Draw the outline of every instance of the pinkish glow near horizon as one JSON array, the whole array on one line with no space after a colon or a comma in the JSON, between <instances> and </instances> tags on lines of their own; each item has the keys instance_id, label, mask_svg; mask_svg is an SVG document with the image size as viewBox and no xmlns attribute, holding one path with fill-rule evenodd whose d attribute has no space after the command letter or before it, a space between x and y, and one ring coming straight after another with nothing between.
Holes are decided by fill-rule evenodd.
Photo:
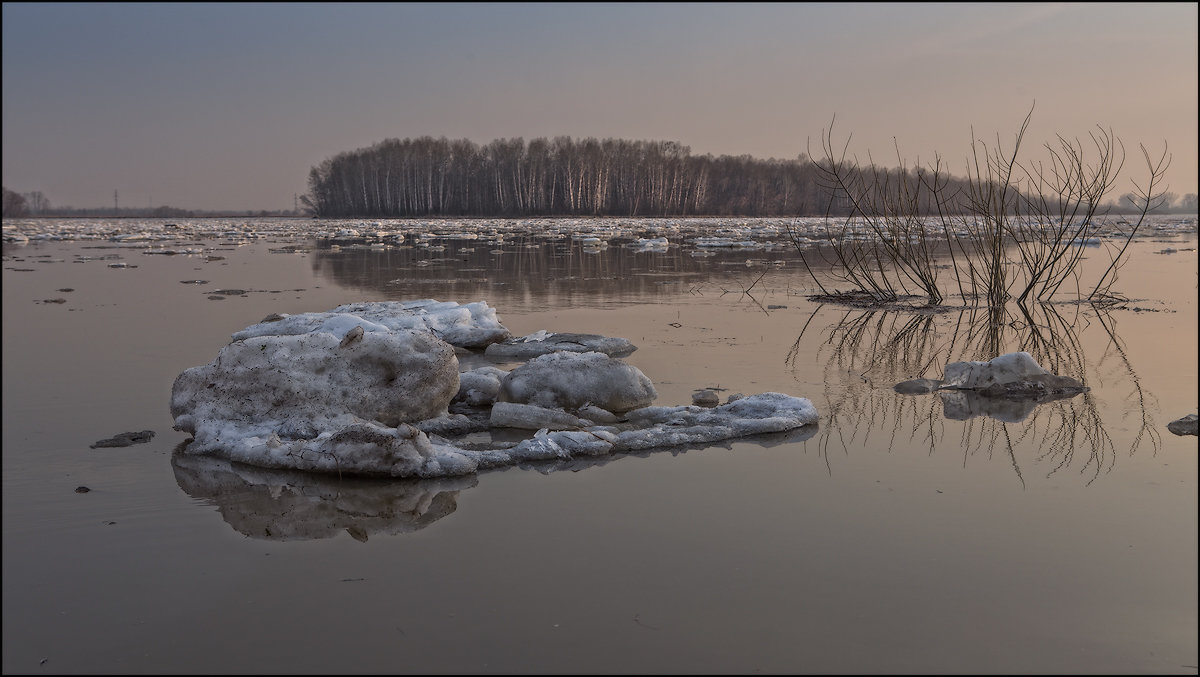
<instances>
[{"instance_id":1,"label":"pinkish glow near horizon","mask_svg":"<svg viewBox=\"0 0 1200 677\"><path fill-rule=\"evenodd\" d=\"M328 157L391 138L445 137L485 144L495 139L563 136L677 141L698 154L794 159L802 153L819 154L821 134L835 118L834 135L862 160L895 166L898 148L908 165L923 164L939 153L956 175L964 174L972 136L1009 145L1027 112L1034 109L1023 158L1033 161L1056 134L1084 140L1100 125L1122 139L1128 156L1113 198L1145 175L1139 143L1157 154L1166 143L1174 159L1166 178L1172 193L1197 193L1197 4L1175 4L721 4L104 4L3 3L3 183L16 192L42 191L54 206L94 207L112 204L115 190L127 206L168 205L185 209L288 210L306 187L308 169Z\"/></svg>"}]
</instances>

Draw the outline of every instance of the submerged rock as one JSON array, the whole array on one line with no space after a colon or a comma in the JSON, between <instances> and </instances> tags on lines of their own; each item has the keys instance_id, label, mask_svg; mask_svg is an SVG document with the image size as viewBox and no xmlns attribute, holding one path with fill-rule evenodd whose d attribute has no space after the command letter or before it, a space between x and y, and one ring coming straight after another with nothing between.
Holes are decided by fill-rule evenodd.
<instances>
[{"instance_id":1,"label":"submerged rock","mask_svg":"<svg viewBox=\"0 0 1200 677\"><path fill-rule=\"evenodd\" d=\"M1167 425L1168 431L1176 435L1182 436L1187 435L1198 436L1198 418L1196 414L1190 414L1181 418L1171 422Z\"/></svg>"},{"instance_id":2,"label":"submerged rock","mask_svg":"<svg viewBox=\"0 0 1200 677\"><path fill-rule=\"evenodd\" d=\"M90 448L123 447L148 442L154 437L155 432L151 430L145 430L137 432L128 432L120 433L110 438L100 440L91 445Z\"/></svg>"}]
</instances>

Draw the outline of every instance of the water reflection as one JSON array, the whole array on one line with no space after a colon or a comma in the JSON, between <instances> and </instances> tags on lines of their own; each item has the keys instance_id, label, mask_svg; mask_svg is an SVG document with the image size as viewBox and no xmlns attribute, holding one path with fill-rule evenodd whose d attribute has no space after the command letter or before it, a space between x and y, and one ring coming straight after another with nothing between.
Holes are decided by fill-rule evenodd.
<instances>
[{"instance_id":1,"label":"water reflection","mask_svg":"<svg viewBox=\"0 0 1200 677\"><path fill-rule=\"evenodd\" d=\"M419 531L456 511L459 492L478 486L478 475L441 478L388 480L258 468L210 456L182 454L186 441L176 449L171 461L177 484L186 494L216 507L226 522L237 531L252 538L279 541L330 539L344 532L362 543L377 535L399 535ZM807 441L819 432L816 424L791 430L740 438L703 446L684 446L602 456L519 464L517 468L547 474L566 471L575 472L602 466L627 457L643 458L662 453L677 455L696 450L720 448L732 451L735 444L747 443L765 448Z\"/></svg>"},{"instance_id":2,"label":"water reflection","mask_svg":"<svg viewBox=\"0 0 1200 677\"><path fill-rule=\"evenodd\" d=\"M1016 449L1036 449L1033 464L1047 466L1046 477L1075 466L1088 485L1114 468L1119 452L1131 455L1147 444L1156 452L1162 439L1153 412L1157 407L1130 363L1111 312L1085 304L1040 305L1034 308L889 310L835 309L836 318L826 326L814 321L831 309L822 305L813 310L784 361L792 370L811 368L796 364L804 346L819 330L817 362L824 365L823 431L817 442L829 465L828 450L836 444L847 450L879 429L887 436L889 450L899 441L919 444L933 454L941 445L958 443L964 457L1004 455L1024 487L1024 477ZM1097 390L1025 401L990 398L971 392L945 391L924 395L901 395L891 388L898 381L913 378L939 378L947 362L985 360L1017 350L1029 352L1039 364L1053 373L1078 379L1087 385L1104 383L1109 394L1117 383L1119 395L1111 406L1100 400ZM1104 416L1126 418L1132 405L1139 425L1126 446L1108 431Z\"/></svg>"},{"instance_id":3,"label":"water reflection","mask_svg":"<svg viewBox=\"0 0 1200 677\"><path fill-rule=\"evenodd\" d=\"M190 496L215 506L226 522L238 532L257 539L281 541L325 539L346 532L359 541L367 541L371 535L394 535L419 531L456 510L458 493L477 484L476 476L414 480L389 481L265 469L234 463L214 457L176 453L171 458L177 484Z\"/></svg>"},{"instance_id":4,"label":"water reflection","mask_svg":"<svg viewBox=\"0 0 1200 677\"><path fill-rule=\"evenodd\" d=\"M731 280L711 292L740 291L760 276L762 270L787 264L796 255L783 247L745 248L698 248L676 244L667 248L639 248L632 239L615 239L606 247L589 246L581 240L525 236L491 244L473 240L445 240L438 246L319 246L311 252L313 273L344 287L382 292L388 299L438 298L485 299L496 308L521 305L563 308L584 307L620 300L635 300L693 292L715 278Z\"/></svg>"}]
</instances>

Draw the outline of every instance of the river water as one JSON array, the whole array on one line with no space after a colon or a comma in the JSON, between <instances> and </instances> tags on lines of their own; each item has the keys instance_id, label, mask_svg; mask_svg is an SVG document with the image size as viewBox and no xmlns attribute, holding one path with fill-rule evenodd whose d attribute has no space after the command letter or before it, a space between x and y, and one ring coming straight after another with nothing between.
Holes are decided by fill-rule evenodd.
<instances>
[{"instance_id":1,"label":"river water","mask_svg":"<svg viewBox=\"0 0 1200 677\"><path fill-rule=\"evenodd\" d=\"M1197 408L1197 242L1194 218L1173 221L1134 242L1116 287L1130 300L1102 309L1067 302L994 317L950 299L942 312L868 309L808 300L817 290L792 248L749 221L698 224L764 245L703 242L682 230L613 220L580 223L547 237L512 221L441 225L442 237L382 237L367 229L430 231L436 224L324 224L267 220L220 224L24 222L4 232L35 236L3 248L3 667L4 673L749 673L1031 673L1197 674L1197 438L1169 433L1166 425ZM722 395L782 392L811 399L821 422L791 433L697 448L660 450L558 466L516 467L451 480L379 481L269 471L177 453L188 436L173 430L167 398L179 372L211 361L233 333L273 313L324 311L349 302L424 299L488 303L515 336L545 330L624 336L639 347L626 359L654 381L660 405L689 404L696 389L714 388ZM950 360L984 360L1016 349L1091 387L1083 395L966 419L945 409L939 395L898 395L891 386L910 377L936 378ZM150 443L91 449L97 440L141 429L156 433ZM641 237L668 237L669 247L634 247ZM1092 247L1085 266L1107 264L1104 247Z\"/></svg>"}]
</instances>

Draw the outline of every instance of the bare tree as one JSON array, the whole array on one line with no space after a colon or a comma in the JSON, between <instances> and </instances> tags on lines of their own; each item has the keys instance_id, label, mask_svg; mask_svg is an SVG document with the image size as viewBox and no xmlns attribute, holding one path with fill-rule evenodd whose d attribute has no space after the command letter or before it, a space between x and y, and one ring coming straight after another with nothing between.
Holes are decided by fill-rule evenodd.
<instances>
[{"instance_id":1,"label":"bare tree","mask_svg":"<svg viewBox=\"0 0 1200 677\"><path fill-rule=\"evenodd\" d=\"M3 199L2 214L2 218L19 218L28 216L29 210L26 199L21 195L4 187L2 189L2 201Z\"/></svg>"},{"instance_id":2,"label":"bare tree","mask_svg":"<svg viewBox=\"0 0 1200 677\"><path fill-rule=\"evenodd\" d=\"M938 155L928 167L909 172L897 148L898 170L882 170L872 163L865 167L848 154L849 138L840 148L832 141L832 126L822 134L822 158L814 164L821 185L830 196L830 214L843 202L849 211L838 223L827 217L828 258L837 280L853 285L852 292L882 303L895 301L913 285L934 305L944 298L937 273L937 256L944 247L960 294L965 301L1000 308L1012 297L1020 304L1049 301L1072 281L1079 296L1095 302L1113 298L1112 287L1128 246L1142 226L1146 215L1164 203L1160 185L1170 161L1165 148L1156 160L1142 147L1148 178L1130 197L1139 218L1119 232L1118 242L1110 246L1111 263L1088 292L1080 291L1079 280L1083 250L1079 245L1093 240L1107 225L1101 205L1114 186L1124 163L1124 146L1111 130L1100 127L1089 135L1090 143L1057 135L1054 143L1045 143L1046 159L1032 162L1023 160L1022 150L1033 111L1032 107L1009 145L972 138L965 183L948 178Z\"/></svg>"}]
</instances>

